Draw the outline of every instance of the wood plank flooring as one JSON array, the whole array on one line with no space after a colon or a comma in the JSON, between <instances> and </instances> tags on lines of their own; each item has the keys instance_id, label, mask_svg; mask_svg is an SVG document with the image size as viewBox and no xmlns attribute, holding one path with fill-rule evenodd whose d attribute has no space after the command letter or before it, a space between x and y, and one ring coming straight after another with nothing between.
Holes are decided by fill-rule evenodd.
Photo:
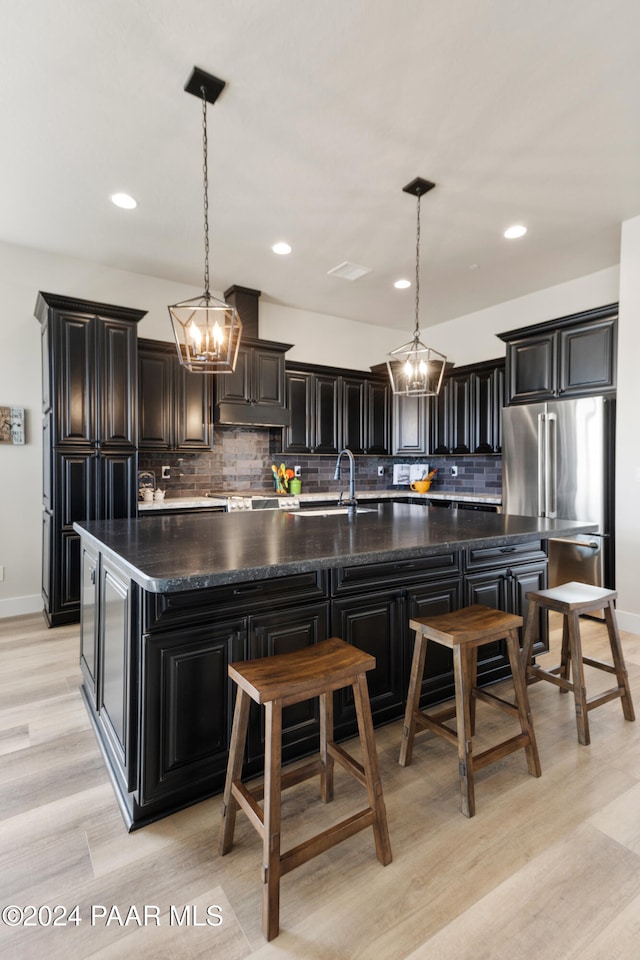
<instances>
[{"instance_id":1,"label":"wood plank flooring","mask_svg":"<svg viewBox=\"0 0 640 960\"><path fill-rule=\"evenodd\" d=\"M15 904L34 925L11 926L11 910L0 921L0 956L5 960L150 958L159 960L303 958L307 960L482 960L570 960L636 960L640 953L640 722L625 722L619 700L590 712L591 746L578 745L572 698L541 682L529 688L542 766L542 778L530 778L522 750L477 774L477 815L470 821L461 815L455 750L427 732L417 739L411 767L399 767L400 721L375 731L394 859L386 868L376 860L371 830L361 833L286 876L281 885L281 935L268 945L261 935L260 844L252 827L239 815L234 849L223 859L216 853L221 801L216 797L132 834L127 834L79 693L78 627L47 629L39 615L0 620L0 910ZM314 780L290 789L283 798L284 845L289 846L362 805L361 786L338 770L334 804L321 805ZM622 634L636 710L640 714L640 637ZM478 748L511 721L480 703L478 707ZM583 620L583 636L590 654L605 657L604 626ZM588 669L589 694L610 682L607 676ZM560 637L553 625L551 662ZM67 916L77 904L78 925ZM38 917L24 908L43 907Z\"/></svg>"}]
</instances>

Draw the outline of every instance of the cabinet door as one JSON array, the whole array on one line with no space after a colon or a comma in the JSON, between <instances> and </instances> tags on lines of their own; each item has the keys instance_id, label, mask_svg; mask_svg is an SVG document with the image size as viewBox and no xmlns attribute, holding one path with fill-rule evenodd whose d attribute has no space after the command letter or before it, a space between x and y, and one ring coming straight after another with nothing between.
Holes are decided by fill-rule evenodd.
<instances>
[{"instance_id":1,"label":"cabinet door","mask_svg":"<svg viewBox=\"0 0 640 960\"><path fill-rule=\"evenodd\" d=\"M327 638L329 634L329 603L326 601L303 608L263 614L250 618L248 658L262 657L304 649ZM307 753L317 748L319 741L319 723L318 700L314 698L284 708L282 722L282 752L285 760ZM252 701L247 742L247 763L254 764L264 756L265 734L265 710Z\"/></svg>"},{"instance_id":2,"label":"cabinet door","mask_svg":"<svg viewBox=\"0 0 640 960\"><path fill-rule=\"evenodd\" d=\"M473 453L493 453L500 447L496 431L498 421L495 408L496 400L496 371L482 371L473 377L472 381L474 408L474 442Z\"/></svg>"},{"instance_id":3,"label":"cabinet door","mask_svg":"<svg viewBox=\"0 0 640 960\"><path fill-rule=\"evenodd\" d=\"M348 448L355 454L361 454L365 452L365 382L361 380L342 378L342 435L341 446Z\"/></svg>"},{"instance_id":4,"label":"cabinet door","mask_svg":"<svg viewBox=\"0 0 640 960\"><path fill-rule=\"evenodd\" d=\"M315 383L315 400L314 404L315 416L315 439L313 452L317 453L334 454L338 452L340 443L338 411L339 407L339 378L327 375L317 375L314 377Z\"/></svg>"},{"instance_id":5,"label":"cabinet door","mask_svg":"<svg viewBox=\"0 0 640 960\"><path fill-rule=\"evenodd\" d=\"M137 328L129 322L98 318L96 322L97 337L96 373L98 380L98 408L96 412L98 439L100 443L112 446L117 445L136 446L137 439Z\"/></svg>"},{"instance_id":6,"label":"cabinet door","mask_svg":"<svg viewBox=\"0 0 640 960\"><path fill-rule=\"evenodd\" d=\"M158 350L140 345L138 361L138 444L141 449L154 449L167 450L172 448L174 440L173 379L177 359L165 350Z\"/></svg>"},{"instance_id":7,"label":"cabinet door","mask_svg":"<svg viewBox=\"0 0 640 960\"><path fill-rule=\"evenodd\" d=\"M253 353L252 387L251 392L253 402L280 407L285 406L285 361L283 352L261 348L254 348Z\"/></svg>"},{"instance_id":8,"label":"cabinet door","mask_svg":"<svg viewBox=\"0 0 640 960\"><path fill-rule=\"evenodd\" d=\"M560 369L559 392L565 395L581 395L606 392L616 387L616 318L609 319L559 331L559 355Z\"/></svg>"},{"instance_id":9,"label":"cabinet door","mask_svg":"<svg viewBox=\"0 0 640 960\"><path fill-rule=\"evenodd\" d=\"M100 454L96 462L97 478L97 515L99 519L120 519L135 516L137 499L137 453L133 451L123 451L119 453Z\"/></svg>"},{"instance_id":10,"label":"cabinet door","mask_svg":"<svg viewBox=\"0 0 640 960\"><path fill-rule=\"evenodd\" d=\"M210 449L213 441L213 430L210 413L212 394L211 377L191 373L176 360L174 373L175 421L175 445L178 450Z\"/></svg>"},{"instance_id":11,"label":"cabinet door","mask_svg":"<svg viewBox=\"0 0 640 960\"><path fill-rule=\"evenodd\" d=\"M367 679L372 712L376 722L382 722L402 716L403 704L406 697L403 646L405 607L402 590L388 590L356 597L334 600L332 604L332 633L376 658L376 668L367 674ZM336 692L334 717L336 732L343 736L356 731L355 710L351 687Z\"/></svg>"},{"instance_id":12,"label":"cabinet door","mask_svg":"<svg viewBox=\"0 0 640 960\"><path fill-rule=\"evenodd\" d=\"M429 408L430 430L429 453L440 455L451 453L451 390L448 378L444 378L439 394L434 398L430 399Z\"/></svg>"},{"instance_id":13,"label":"cabinet door","mask_svg":"<svg viewBox=\"0 0 640 960\"><path fill-rule=\"evenodd\" d=\"M94 427L94 357L93 318L87 315L75 314L54 314L55 331L53 347L54 355L54 383L52 387L55 395L52 399L55 410L53 444L58 445L90 444L98 441L97 432Z\"/></svg>"},{"instance_id":14,"label":"cabinet door","mask_svg":"<svg viewBox=\"0 0 640 960\"><path fill-rule=\"evenodd\" d=\"M97 605L97 554L85 546L81 552L81 599L80 620L81 624L80 637L80 663L84 684L84 688L90 703L95 707L96 693L97 635L97 621L96 617Z\"/></svg>"},{"instance_id":15,"label":"cabinet door","mask_svg":"<svg viewBox=\"0 0 640 960\"><path fill-rule=\"evenodd\" d=\"M286 376L287 390L287 406L290 412L290 424L284 429L284 452L297 453L311 453L314 437L313 423L314 411L314 388L313 375L309 373L288 371Z\"/></svg>"},{"instance_id":16,"label":"cabinet door","mask_svg":"<svg viewBox=\"0 0 640 960\"><path fill-rule=\"evenodd\" d=\"M472 435L473 423L471 414L472 394L474 375L468 374L452 375L447 382L450 399L450 448L452 453L463 454L472 452L474 445L474 440Z\"/></svg>"},{"instance_id":17,"label":"cabinet door","mask_svg":"<svg viewBox=\"0 0 640 960\"><path fill-rule=\"evenodd\" d=\"M422 455L427 453L427 405L426 398L418 397L408 397L400 395L393 395L393 453L397 455Z\"/></svg>"},{"instance_id":18,"label":"cabinet door","mask_svg":"<svg viewBox=\"0 0 640 960\"><path fill-rule=\"evenodd\" d=\"M522 617L524 622L526 622L528 603L526 596L527 592L547 589L547 563L546 563L510 568L511 578L510 588L511 592L510 609ZM549 649L548 636L548 617L546 611L540 610L534 643L534 654L542 653Z\"/></svg>"},{"instance_id":19,"label":"cabinet door","mask_svg":"<svg viewBox=\"0 0 640 960\"><path fill-rule=\"evenodd\" d=\"M551 331L508 344L507 357L508 402L526 402L555 397L557 390L557 333Z\"/></svg>"},{"instance_id":20,"label":"cabinet door","mask_svg":"<svg viewBox=\"0 0 640 960\"><path fill-rule=\"evenodd\" d=\"M239 347L235 371L231 373L220 374L215 377L216 403L231 402L243 404L249 404L251 400L251 362L252 358L251 349Z\"/></svg>"},{"instance_id":21,"label":"cabinet door","mask_svg":"<svg viewBox=\"0 0 640 960\"><path fill-rule=\"evenodd\" d=\"M407 593L407 621L417 617L437 616L453 612L462 606L462 586L460 577L412 587ZM454 692L453 671L453 664L451 651L439 644L430 643L428 650L428 656L421 688L420 707L452 697ZM405 691L408 690L410 673L414 649L415 633L408 628L406 659Z\"/></svg>"},{"instance_id":22,"label":"cabinet door","mask_svg":"<svg viewBox=\"0 0 640 960\"><path fill-rule=\"evenodd\" d=\"M211 780L211 792L223 784L227 764L233 709L233 685L228 676L228 663L246 658L246 620L239 618L228 622L143 637L143 648L145 687L143 697L142 760L143 781L141 785L143 802L147 803L187 788L198 782Z\"/></svg>"},{"instance_id":23,"label":"cabinet door","mask_svg":"<svg viewBox=\"0 0 640 960\"><path fill-rule=\"evenodd\" d=\"M132 600L132 585L130 579L114 564L103 556L100 570L98 655L99 659L97 667L99 679L96 691L96 703L99 724L110 753L112 769L126 791L132 791L136 785L136 761L135 746L137 735L136 716L137 708L136 677L133 673L133 660L131 656Z\"/></svg>"},{"instance_id":24,"label":"cabinet door","mask_svg":"<svg viewBox=\"0 0 640 960\"><path fill-rule=\"evenodd\" d=\"M366 381L366 400L365 407L367 420L366 427L366 454L388 455L391 451L390 434L390 406L389 402L390 388L388 383L379 383L371 381Z\"/></svg>"},{"instance_id":25,"label":"cabinet door","mask_svg":"<svg viewBox=\"0 0 640 960\"><path fill-rule=\"evenodd\" d=\"M488 607L512 612L513 596L510 570L504 568L482 573L465 576L465 605L482 604ZM504 642L500 640L478 648L478 681L488 683L506 676L511 672Z\"/></svg>"}]
</instances>

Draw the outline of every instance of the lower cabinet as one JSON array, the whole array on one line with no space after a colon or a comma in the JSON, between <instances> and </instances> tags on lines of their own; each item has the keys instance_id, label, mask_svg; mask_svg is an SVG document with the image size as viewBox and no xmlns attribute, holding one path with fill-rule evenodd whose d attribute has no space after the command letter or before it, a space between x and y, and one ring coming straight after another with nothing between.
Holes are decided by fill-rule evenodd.
<instances>
[{"instance_id":1,"label":"lower cabinet","mask_svg":"<svg viewBox=\"0 0 640 960\"><path fill-rule=\"evenodd\" d=\"M128 827L135 828L223 790L232 728L235 686L228 677L228 663L305 649L333 635L374 656L377 664L366 676L375 725L404 717L414 640L409 619L447 613L476 602L526 615L526 591L546 587L547 558L540 542L347 567L252 582L169 594L147 593L131 581L126 570L83 539L81 553L81 664L84 694ZM315 752L319 739L319 713L316 699L284 708L282 753L284 762ZM433 644L422 684L422 706L452 698L454 689L450 652ZM251 703L243 775L255 776L262 771L265 742L265 710ZM337 740L356 735L357 725L351 688L334 693L334 730ZM480 682L491 682L509 674L509 665L500 642L493 649L483 648L478 666ZM546 645L546 625L541 619L537 650Z\"/></svg>"},{"instance_id":2,"label":"lower cabinet","mask_svg":"<svg viewBox=\"0 0 640 960\"><path fill-rule=\"evenodd\" d=\"M228 754L233 707L232 684L228 676L228 663L246 658L246 618L239 618L211 626L179 630L168 635L148 636L144 638L142 721L142 746L144 762L142 767L141 802L145 804L184 790L198 783L223 785Z\"/></svg>"},{"instance_id":3,"label":"lower cabinet","mask_svg":"<svg viewBox=\"0 0 640 960\"><path fill-rule=\"evenodd\" d=\"M333 634L376 658L376 668L366 674L372 713L377 722L384 722L401 716L406 693L403 648L403 640L405 613L404 593L401 589L365 593L361 596L333 600L332 605ZM334 700L334 727L336 736L352 735L358 729L352 689L348 687L337 691Z\"/></svg>"}]
</instances>

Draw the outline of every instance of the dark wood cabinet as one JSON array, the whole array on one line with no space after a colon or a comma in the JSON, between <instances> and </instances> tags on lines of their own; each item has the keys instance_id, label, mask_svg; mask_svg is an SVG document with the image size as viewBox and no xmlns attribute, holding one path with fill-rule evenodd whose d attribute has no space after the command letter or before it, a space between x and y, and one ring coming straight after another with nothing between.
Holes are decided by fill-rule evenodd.
<instances>
[{"instance_id":1,"label":"dark wood cabinet","mask_svg":"<svg viewBox=\"0 0 640 960\"><path fill-rule=\"evenodd\" d=\"M427 398L393 395L393 455L410 456L427 455L429 446L428 427L428 409Z\"/></svg>"},{"instance_id":2,"label":"dark wood cabinet","mask_svg":"<svg viewBox=\"0 0 640 960\"><path fill-rule=\"evenodd\" d=\"M135 515L137 491L137 324L145 312L46 293L39 293L34 312L42 327L43 413L43 509L48 516L43 532L43 596L45 617L51 626L80 620L80 576L81 562L79 540L73 529L74 521L117 518Z\"/></svg>"},{"instance_id":3,"label":"dark wood cabinet","mask_svg":"<svg viewBox=\"0 0 640 960\"><path fill-rule=\"evenodd\" d=\"M401 713L406 696L403 650L403 637L405 628L404 595L402 589L396 588L346 598L334 599L332 603L332 632L349 643L374 656L376 660L376 668L367 674L367 679L372 715L378 723L398 717ZM336 692L334 712L334 722L336 733L342 737L354 734L357 728L355 709L351 687Z\"/></svg>"},{"instance_id":4,"label":"dark wood cabinet","mask_svg":"<svg viewBox=\"0 0 640 960\"><path fill-rule=\"evenodd\" d=\"M179 363L175 346L169 343L140 339L138 347L138 397L139 421L138 446L140 450L209 450L213 443L213 428L211 414L211 407L213 391L212 377L199 374L193 374Z\"/></svg>"},{"instance_id":5,"label":"dark wood cabinet","mask_svg":"<svg viewBox=\"0 0 640 960\"><path fill-rule=\"evenodd\" d=\"M215 396L214 419L216 423L276 426L285 426L290 422L286 404L285 353L292 345L260 340L254 340L242 337L235 372L215 377Z\"/></svg>"},{"instance_id":6,"label":"dark wood cabinet","mask_svg":"<svg viewBox=\"0 0 640 960\"><path fill-rule=\"evenodd\" d=\"M531 327L517 329L498 335L507 344L506 389L507 402L512 404L564 397L612 393L616 386L617 331L617 303L561 318Z\"/></svg>"},{"instance_id":7,"label":"dark wood cabinet","mask_svg":"<svg viewBox=\"0 0 640 960\"><path fill-rule=\"evenodd\" d=\"M246 658L246 618L240 617L210 625L178 630L167 635L147 636L144 641L144 670L145 676L142 739L144 763L142 767L141 802L148 804L199 784L214 783L219 790L224 780L228 756L233 702L232 684L228 676L228 663Z\"/></svg>"},{"instance_id":8,"label":"dark wood cabinet","mask_svg":"<svg viewBox=\"0 0 640 960\"><path fill-rule=\"evenodd\" d=\"M359 372L292 363L288 363L286 373L287 404L291 420L283 435L283 453L306 453L337 454L340 449L347 447L355 454L390 454L390 421L389 388L385 380L376 376L369 377Z\"/></svg>"},{"instance_id":9,"label":"dark wood cabinet","mask_svg":"<svg viewBox=\"0 0 640 960\"><path fill-rule=\"evenodd\" d=\"M223 790L228 755L235 693L228 676L228 663L303 649L333 635L375 656L376 666L366 675L374 721L378 724L403 717L414 645L409 618L453 611L467 603L480 602L525 615L525 592L546 586L546 554L542 542L536 541L379 562L163 594L150 593L135 584L109 550L96 554L91 540L85 540L79 561L82 571L81 664L84 694L128 827L137 827ZM316 751L319 737L318 703L312 699L286 708L283 715L283 758L288 761ZM422 684L422 706L453 697L452 660L445 648L431 662ZM252 703L243 776L260 774L264 755L264 712ZM339 740L354 735L356 728L355 708L349 687L334 694L334 727ZM481 682L488 683L508 675L509 666L500 643L483 651L477 667ZM546 625L542 623L537 649L544 648Z\"/></svg>"},{"instance_id":10,"label":"dark wood cabinet","mask_svg":"<svg viewBox=\"0 0 640 960\"><path fill-rule=\"evenodd\" d=\"M394 453L398 455L413 456L483 453L496 453L501 451L501 411L504 400L504 360L499 359L447 370L439 394L433 397L412 397L394 396L393 413Z\"/></svg>"}]
</instances>

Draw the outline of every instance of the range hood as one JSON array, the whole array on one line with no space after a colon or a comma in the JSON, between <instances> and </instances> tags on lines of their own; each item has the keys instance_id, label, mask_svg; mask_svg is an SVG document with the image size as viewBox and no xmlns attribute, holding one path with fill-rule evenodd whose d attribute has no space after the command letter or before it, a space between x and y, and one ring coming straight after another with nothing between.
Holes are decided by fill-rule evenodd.
<instances>
[{"instance_id":1,"label":"range hood","mask_svg":"<svg viewBox=\"0 0 640 960\"><path fill-rule=\"evenodd\" d=\"M216 403L214 409L214 422L223 425L267 426L281 427L290 425L290 414L287 408L285 369L285 354L293 345L264 340L259 337L259 299L261 291L237 285L233 285L224 292L225 301L236 308L242 322L242 334L235 372L216 377Z\"/></svg>"}]
</instances>

